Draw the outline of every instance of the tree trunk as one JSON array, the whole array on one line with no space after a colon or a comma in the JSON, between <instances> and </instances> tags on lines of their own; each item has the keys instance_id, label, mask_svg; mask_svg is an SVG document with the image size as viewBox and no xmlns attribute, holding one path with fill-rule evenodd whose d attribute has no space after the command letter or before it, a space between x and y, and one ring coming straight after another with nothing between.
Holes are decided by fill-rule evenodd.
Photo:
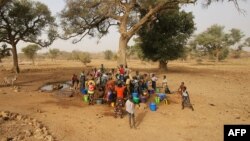
<instances>
[{"instance_id":1,"label":"tree trunk","mask_svg":"<svg viewBox=\"0 0 250 141\"><path fill-rule=\"evenodd\" d=\"M13 60L13 70L17 73L21 72L20 71L18 63L18 59L16 47L16 44L12 44L12 48Z\"/></svg>"},{"instance_id":2,"label":"tree trunk","mask_svg":"<svg viewBox=\"0 0 250 141\"><path fill-rule=\"evenodd\" d=\"M126 52L128 40L126 37L122 37L122 35L119 40L119 48L117 56L118 56L117 62L118 64L116 65L123 65L123 66L127 65L126 54Z\"/></svg>"},{"instance_id":3,"label":"tree trunk","mask_svg":"<svg viewBox=\"0 0 250 141\"><path fill-rule=\"evenodd\" d=\"M159 63L159 69L161 70L165 70L163 71L167 70L167 67L168 61L166 61L160 60Z\"/></svg>"}]
</instances>

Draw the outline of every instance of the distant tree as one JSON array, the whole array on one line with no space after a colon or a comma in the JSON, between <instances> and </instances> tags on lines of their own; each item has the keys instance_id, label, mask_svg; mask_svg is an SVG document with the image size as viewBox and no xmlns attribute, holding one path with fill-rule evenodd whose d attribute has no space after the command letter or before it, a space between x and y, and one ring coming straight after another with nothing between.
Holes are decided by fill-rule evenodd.
<instances>
[{"instance_id":1,"label":"distant tree","mask_svg":"<svg viewBox=\"0 0 250 141\"><path fill-rule=\"evenodd\" d=\"M145 58L143 58L143 54L142 49L140 45L142 42L140 37L135 38L133 39L135 43L135 44L130 47L129 55L130 53L130 55L134 55L135 54L140 60L145 61Z\"/></svg>"},{"instance_id":2,"label":"distant tree","mask_svg":"<svg viewBox=\"0 0 250 141\"><path fill-rule=\"evenodd\" d=\"M1 63L3 58L6 57L11 56L11 52L10 54L11 48L8 48L6 44L3 44L0 49L0 63Z\"/></svg>"},{"instance_id":3,"label":"distant tree","mask_svg":"<svg viewBox=\"0 0 250 141\"><path fill-rule=\"evenodd\" d=\"M71 59L74 60L79 60L79 53L82 51L74 50L71 52Z\"/></svg>"},{"instance_id":4,"label":"distant tree","mask_svg":"<svg viewBox=\"0 0 250 141\"><path fill-rule=\"evenodd\" d=\"M117 61L118 57L117 53L113 55L113 60Z\"/></svg>"},{"instance_id":5,"label":"distant tree","mask_svg":"<svg viewBox=\"0 0 250 141\"><path fill-rule=\"evenodd\" d=\"M111 50L108 50L104 51L104 58L107 60L111 60L113 57L113 52Z\"/></svg>"},{"instance_id":6,"label":"distant tree","mask_svg":"<svg viewBox=\"0 0 250 141\"><path fill-rule=\"evenodd\" d=\"M54 19L51 15L51 13L46 5L36 1L26 0L12 0L4 4L0 9L0 41L8 44L12 46L13 64L13 69L19 74L19 69L17 51L16 47L19 41L34 43L44 47L48 46L54 41L57 34ZM48 40L45 40L46 34Z\"/></svg>"},{"instance_id":7,"label":"distant tree","mask_svg":"<svg viewBox=\"0 0 250 141\"><path fill-rule=\"evenodd\" d=\"M138 35L140 36L141 42L140 46L143 54L143 58L148 59L152 61L158 61L159 63L159 68L163 70L167 70L167 64L169 60L173 60L177 59L181 57L185 51L184 46L186 45L187 41L187 40L191 35L195 29L193 20L193 16L192 13L187 13L183 11L179 11L179 8L176 9L163 12L157 15L156 20L149 25L146 25L141 28Z\"/></svg>"},{"instance_id":8,"label":"distant tree","mask_svg":"<svg viewBox=\"0 0 250 141\"><path fill-rule=\"evenodd\" d=\"M50 49L48 53L50 58L53 60L59 56L60 52L60 50L58 49Z\"/></svg>"},{"instance_id":9,"label":"distant tree","mask_svg":"<svg viewBox=\"0 0 250 141\"><path fill-rule=\"evenodd\" d=\"M231 46L232 49L233 47L232 51L233 57L236 58L240 58L242 50L243 46L244 48L244 43L242 43L242 38L245 36L239 29L233 28L231 29L229 34L226 34L227 41L229 46Z\"/></svg>"},{"instance_id":10,"label":"distant tree","mask_svg":"<svg viewBox=\"0 0 250 141\"><path fill-rule=\"evenodd\" d=\"M35 58L37 54L37 51L41 49L38 45L34 44L30 45L29 45L23 48L22 47L22 51L27 58L31 60L32 60L32 63L34 66L35 62Z\"/></svg>"},{"instance_id":11,"label":"distant tree","mask_svg":"<svg viewBox=\"0 0 250 141\"><path fill-rule=\"evenodd\" d=\"M186 47L188 48L187 51L188 49L188 53L192 59L196 59L197 63L200 64L202 63L204 57L208 55L208 53L206 49L200 46L198 46L198 44L196 40L190 40L187 45Z\"/></svg>"},{"instance_id":12,"label":"distant tree","mask_svg":"<svg viewBox=\"0 0 250 141\"><path fill-rule=\"evenodd\" d=\"M213 25L210 27L205 31L196 36L196 38L195 39L197 44L203 48L213 57L215 57L217 62L221 60L226 58L228 56L224 53L227 52L229 44L228 40L228 36L224 31L224 26L217 25Z\"/></svg>"},{"instance_id":13,"label":"distant tree","mask_svg":"<svg viewBox=\"0 0 250 141\"><path fill-rule=\"evenodd\" d=\"M249 37L245 39L244 46L249 47L250 47L250 37Z\"/></svg>"},{"instance_id":14,"label":"distant tree","mask_svg":"<svg viewBox=\"0 0 250 141\"><path fill-rule=\"evenodd\" d=\"M82 52L78 54L78 60L84 64L86 67L86 63L87 64L91 62L91 58L89 53L85 52Z\"/></svg>"}]
</instances>

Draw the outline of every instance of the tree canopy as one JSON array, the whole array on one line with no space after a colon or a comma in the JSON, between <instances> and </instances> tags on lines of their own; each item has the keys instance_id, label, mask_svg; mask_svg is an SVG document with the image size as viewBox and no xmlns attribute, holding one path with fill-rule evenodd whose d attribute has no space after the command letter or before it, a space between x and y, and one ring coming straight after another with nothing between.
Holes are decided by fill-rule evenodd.
<instances>
[{"instance_id":1,"label":"tree canopy","mask_svg":"<svg viewBox=\"0 0 250 141\"><path fill-rule=\"evenodd\" d=\"M160 13L157 17L157 21L156 19L152 24L143 26L139 32L139 36L141 40L140 45L143 56L144 59L148 59L154 61L158 61L160 62L160 66L158 66L162 69L167 69L166 63L170 60L174 60L180 57L181 57L185 50L184 49L185 44L186 44L188 39L191 35L195 29L194 24L193 17L192 13L187 13L183 11L179 11L179 9L175 9L177 10L171 10Z\"/></svg>"},{"instance_id":2,"label":"tree canopy","mask_svg":"<svg viewBox=\"0 0 250 141\"><path fill-rule=\"evenodd\" d=\"M48 46L54 41L57 34L55 21L50 12L47 6L39 2L35 2L30 0L13 0L5 4L1 7L0 12L0 42L4 42L12 46L14 69L17 72L19 72L18 60L17 56L16 47L19 41L34 43L44 47Z\"/></svg>"},{"instance_id":3,"label":"tree canopy","mask_svg":"<svg viewBox=\"0 0 250 141\"><path fill-rule=\"evenodd\" d=\"M155 20L157 15L160 11L167 10L175 8L180 4L194 3L195 0L140 0L100 0L96 1L82 0L66 0L66 5L65 9L61 13L61 24L63 28L64 32L64 38L66 39L74 37L73 43L76 43L82 40L86 35L93 36L101 37L108 33L108 29L112 26L118 26L118 30L120 34L119 44L119 48L118 53L119 53L118 64L126 64L126 55L127 43L136 32L146 23L151 22ZM142 17L142 12L144 13Z\"/></svg>"}]
</instances>

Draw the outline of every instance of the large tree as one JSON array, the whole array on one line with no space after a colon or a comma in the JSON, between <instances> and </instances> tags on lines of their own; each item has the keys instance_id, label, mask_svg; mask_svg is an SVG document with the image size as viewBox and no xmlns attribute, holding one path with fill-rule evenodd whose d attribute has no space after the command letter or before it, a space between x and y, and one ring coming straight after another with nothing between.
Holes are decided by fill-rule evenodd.
<instances>
[{"instance_id":1,"label":"large tree","mask_svg":"<svg viewBox=\"0 0 250 141\"><path fill-rule=\"evenodd\" d=\"M153 22L151 23L153 24L143 26L139 32L139 36L141 40L141 42L140 46L143 54L143 58L145 58L154 61L158 61L159 63L159 68L163 70L167 70L167 64L169 60L174 60L182 56L182 55L185 51L184 47L187 42L187 40L191 35L195 29L194 24L193 17L192 13L187 13L183 11L179 11L178 7L177 9L163 12L157 15L157 20Z\"/></svg>"},{"instance_id":2,"label":"large tree","mask_svg":"<svg viewBox=\"0 0 250 141\"><path fill-rule=\"evenodd\" d=\"M13 70L19 73L18 59L17 52L17 45L19 41L34 43L39 45L43 47L49 46L55 39L56 32L54 19L51 14L47 6L39 2L35 2L30 0L13 0L7 3L1 7L0 12L0 42L4 42L12 46L13 62ZM47 35L47 40L46 38Z\"/></svg>"},{"instance_id":3,"label":"large tree","mask_svg":"<svg viewBox=\"0 0 250 141\"><path fill-rule=\"evenodd\" d=\"M119 32L120 33L119 46L118 55L119 53L118 62L120 64L126 64L126 55L127 43L136 32L146 23L155 20L158 13L161 11L168 9L176 8L176 6L180 4L193 3L196 1L194 0L95 0L91 1L87 0L66 0L67 3L65 9L61 12L62 26L65 32L65 38L67 39L71 37L78 37L80 38L75 38L74 43L81 41L81 39L87 35L93 36L97 36L101 37L107 33L109 28L114 25L118 26ZM143 17L141 15L142 10L145 13Z\"/></svg>"},{"instance_id":4,"label":"large tree","mask_svg":"<svg viewBox=\"0 0 250 141\"><path fill-rule=\"evenodd\" d=\"M73 41L74 44L82 40L86 35L95 36L101 37L107 33L109 28L114 25L118 27L120 35L119 44L119 48L118 52L119 56L118 60L118 64L126 64L126 55L127 43L131 38L143 25L156 19L155 17L162 11L167 10L174 8L179 5L193 3L197 0L90 0L66 0L66 5L65 9L61 13L61 23L65 33L63 38L66 39L76 37ZM203 0L205 5L209 5L213 1L223 1L221 0ZM233 1L237 6L237 0L228 0ZM140 16L142 11L145 13L144 16Z\"/></svg>"}]
</instances>

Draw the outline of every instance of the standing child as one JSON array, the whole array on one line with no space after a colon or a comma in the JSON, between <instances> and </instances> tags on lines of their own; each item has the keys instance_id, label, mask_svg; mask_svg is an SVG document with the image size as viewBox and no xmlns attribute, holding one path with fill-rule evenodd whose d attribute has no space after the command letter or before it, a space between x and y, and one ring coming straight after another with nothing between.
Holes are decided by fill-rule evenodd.
<instances>
[{"instance_id":1,"label":"standing child","mask_svg":"<svg viewBox=\"0 0 250 141\"><path fill-rule=\"evenodd\" d=\"M166 75L163 76L162 85L163 89L166 94L170 94L171 93L167 84L167 80Z\"/></svg>"},{"instance_id":2,"label":"standing child","mask_svg":"<svg viewBox=\"0 0 250 141\"><path fill-rule=\"evenodd\" d=\"M151 79L152 83L152 87L155 91L156 89L156 81L159 79L154 75L156 74L152 74L152 78Z\"/></svg>"},{"instance_id":3,"label":"standing child","mask_svg":"<svg viewBox=\"0 0 250 141\"><path fill-rule=\"evenodd\" d=\"M183 90L185 86L183 81L182 83L181 81L181 84L178 89L178 92L181 96L183 91Z\"/></svg>"},{"instance_id":4,"label":"standing child","mask_svg":"<svg viewBox=\"0 0 250 141\"><path fill-rule=\"evenodd\" d=\"M129 122L130 128L136 128L135 125L135 103L134 105L131 95L128 100L127 100L125 105L126 107L126 111L128 112L129 118Z\"/></svg>"},{"instance_id":5,"label":"standing child","mask_svg":"<svg viewBox=\"0 0 250 141\"><path fill-rule=\"evenodd\" d=\"M79 83L79 79L78 79L76 74L73 74L71 79L72 81L72 85L75 90L77 89Z\"/></svg>"},{"instance_id":6,"label":"standing child","mask_svg":"<svg viewBox=\"0 0 250 141\"><path fill-rule=\"evenodd\" d=\"M183 88L182 95L182 108L183 110L185 106L186 106L190 107L194 112L194 109L190 101L189 95L186 89L187 89L185 85Z\"/></svg>"},{"instance_id":7,"label":"standing child","mask_svg":"<svg viewBox=\"0 0 250 141\"><path fill-rule=\"evenodd\" d=\"M80 74L80 90L85 89L85 82L86 80L85 75L83 70Z\"/></svg>"}]
</instances>

